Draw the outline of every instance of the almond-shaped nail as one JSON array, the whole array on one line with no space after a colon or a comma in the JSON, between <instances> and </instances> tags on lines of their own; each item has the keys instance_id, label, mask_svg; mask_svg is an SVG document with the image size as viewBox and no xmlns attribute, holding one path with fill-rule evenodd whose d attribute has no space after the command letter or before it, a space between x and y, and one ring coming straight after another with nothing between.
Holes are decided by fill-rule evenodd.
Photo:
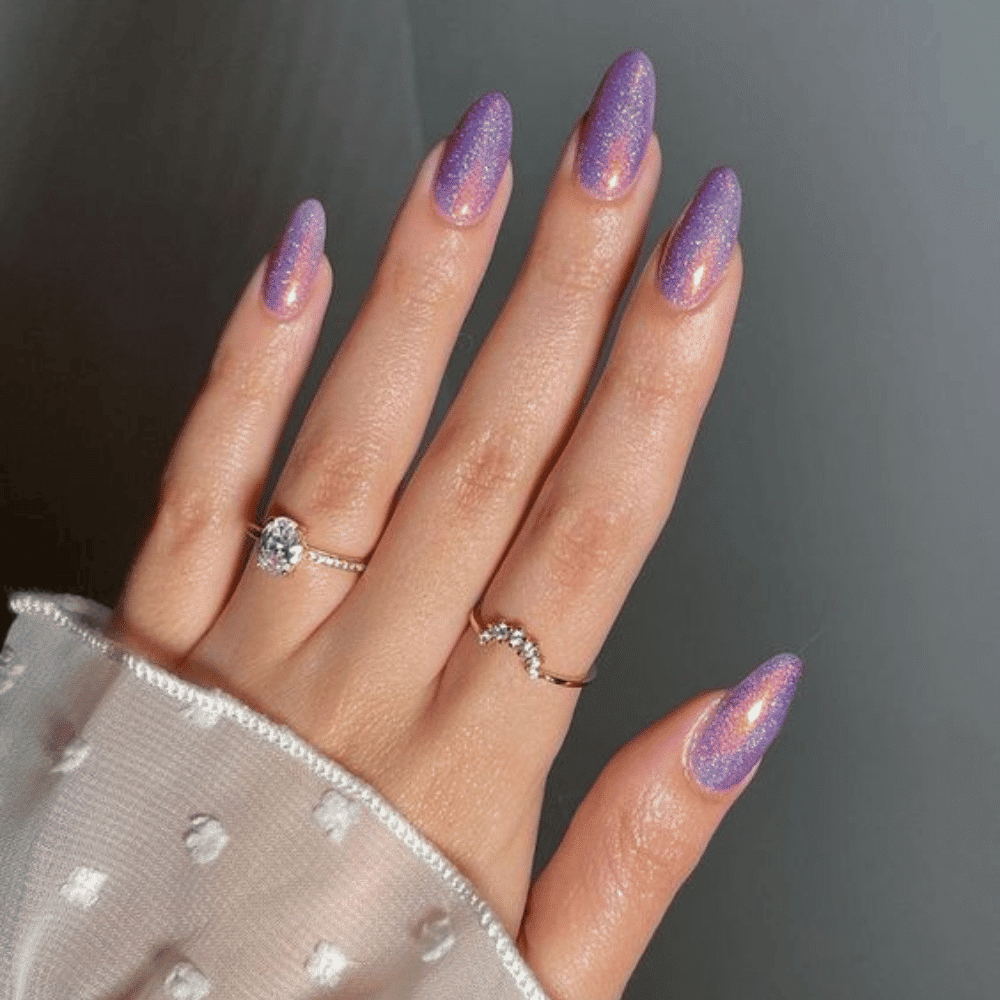
<instances>
[{"instance_id":1,"label":"almond-shaped nail","mask_svg":"<svg viewBox=\"0 0 1000 1000\"><path fill-rule=\"evenodd\" d=\"M746 778L761 759L783 724L802 672L802 662L792 654L780 654L761 665L738 685L727 692L708 714L700 719L687 742L684 755L686 771L695 783L707 791L720 792L734 788Z\"/></svg>"},{"instance_id":2,"label":"almond-shaped nail","mask_svg":"<svg viewBox=\"0 0 1000 1000\"><path fill-rule=\"evenodd\" d=\"M490 92L470 106L448 138L433 184L433 199L439 211L450 221L459 225L471 225L480 220L491 204L502 178L509 159L512 136L512 113L507 99L500 92Z\"/></svg>"},{"instance_id":3,"label":"almond-shaped nail","mask_svg":"<svg viewBox=\"0 0 1000 1000\"><path fill-rule=\"evenodd\" d=\"M292 214L280 241L270 255L262 285L262 297L266 307L282 319L292 319L302 311L324 251L326 226L325 214L321 204L316 199L309 199L299 204Z\"/></svg>"},{"instance_id":4,"label":"almond-shaped nail","mask_svg":"<svg viewBox=\"0 0 1000 1000\"><path fill-rule=\"evenodd\" d=\"M655 107L655 74L651 62L644 52L635 50L622 54L607 71L581 124L575 167L579 182L593 197L608 200L624 196L635 181L652 133Z\"/></svg>"},{"instance_id":5,"label":"almond-shaped nail","mask_svg":"<svg viewBox=\"0 0 1000 1000\"><path fill-rule=\"evenodd\" d=\"M736 242L741 216L741 188L735 172L727 166L720 166L710 172L671 234L662 256L658 272L658 284L663 294L677 309L688 310L695 308L705 300L725 272Z\"/></svg>"}]
</instances>

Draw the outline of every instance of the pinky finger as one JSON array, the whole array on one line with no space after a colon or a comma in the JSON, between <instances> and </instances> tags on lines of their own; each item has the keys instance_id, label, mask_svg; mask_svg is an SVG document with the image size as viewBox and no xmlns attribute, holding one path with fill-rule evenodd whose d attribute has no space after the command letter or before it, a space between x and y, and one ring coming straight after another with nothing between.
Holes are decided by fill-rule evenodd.
<instances>
[{"instance_id":1,"label":"pinky finger","mask_svg":"<svg viewBox=\"0 0 1000 1000\"><path fill-rule=\"evenodd\" d=\"M614 1000L619 997L668 905L698 861L723 816L749 782L760 759L782 725L801 673L801 662L792 655L779 655L761 666L730 692L702 695L643 732L614 756L577 811L560 847L531 890L519 940L524 956L554 1000Z\"/></svg>"},{"instance_id":2,"label":"pinky finger","mask_svg":"<svg viewBox=\"0 0 1000 1000\"><path fill-rule=\"evenodd\" d=\"M317 340L334 280L324 253L325 217L319 202L309 199L296 208L278 246L254 273L224 330L206 380L176 442L163 477L159 508L150 532L133 565L115 615L114 631L134 648L168 662L182 659L213 623L223 607L245 557L248 521L253 517L280 435Z\"/></svg>"}]
</instances>

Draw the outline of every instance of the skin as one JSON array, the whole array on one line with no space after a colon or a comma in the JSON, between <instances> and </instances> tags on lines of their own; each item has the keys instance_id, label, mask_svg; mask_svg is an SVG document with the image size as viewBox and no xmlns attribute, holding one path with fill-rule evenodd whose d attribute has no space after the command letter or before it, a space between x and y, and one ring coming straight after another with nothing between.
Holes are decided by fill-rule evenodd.
<instances>
[{"instance_id":1,"label":"skin","mask_svg":"<svg viewBox=\"0 0 1000 1000\"><path fill-rule=\"evenodd\" d=\"M707 693L670 714L618 751L580 808L558 852L533 886L528 883L545 778L570 722L578 692L529 680L509 649L478 646L466 623L469 607L529 622L554 670L584 676L670 511L697 427L718 375L737 302L742 270L739 248L709 298L688 313L671 307L654 284L659 247L638 278L606 371L583 414L578 409L608 324L634 266L659 177L661 151L654 135L632 188L615 202L590 197L576 179L574 132L555 175L525 267L440 431L401 496L399 484L419 444L449 353L488 264L513 183L509 165L491 207L477 224L458 228L434 209L431 191L441 145L425 160L397 220L369 297L325 376L270 505L307 526L310 545L371 560L363 576L304 565L286 578L271 578L246 561L246 531L331 294L332 275L325 257L298 316L281 320L261 300L262 263L226 326L207 381L184 426L164 475L160 507L121 596L114 628L127 643L191 679L228 689L376 786L468 875L506 923L552 997L609 1000L619 995L663 913L744 784L724 794L708 794L689 779L681 762L685 738L718 693Z\"/></svg>"}]
</instances>

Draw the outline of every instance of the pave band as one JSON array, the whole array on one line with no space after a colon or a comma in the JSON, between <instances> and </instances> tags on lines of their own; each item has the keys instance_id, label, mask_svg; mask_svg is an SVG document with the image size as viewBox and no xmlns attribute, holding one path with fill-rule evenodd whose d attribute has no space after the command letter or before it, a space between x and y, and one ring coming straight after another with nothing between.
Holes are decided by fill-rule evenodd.
<instances>
[{"instance_id":1,"label":"pave band","mask_svg":"<svg viewBox=\"0 0 1000 1000\"><path fill-rule=\"evenodd\" d=\"M364 561L345 557L315 549L306 544L302 527L291 518L281 516L268 519L263 526L250 525L247 534L258 541L256 559L257 567L272 575L284 576L290 573L303 558L320 565L355 573L362 573L367 565Z\"/></svg>"},{"instance_id":2,"label":"pave band","mask_svg":"<svg viewBox=\"0 0 1000 1000\"><path fill-rule=\"evenodd\" d=\"M469 622L478 639L480 646L492 642L502 642L509 646L520 658L526 672L531 679L543 680L556 685L571 688L582 688L596 677L596 670L593 665L583 678L570 678L550 673L544 669L544 660L537 641L519 623L500 618L496 618L484 623L480 621L478 606L469 613Z\"/></svg>"}]
</instances>

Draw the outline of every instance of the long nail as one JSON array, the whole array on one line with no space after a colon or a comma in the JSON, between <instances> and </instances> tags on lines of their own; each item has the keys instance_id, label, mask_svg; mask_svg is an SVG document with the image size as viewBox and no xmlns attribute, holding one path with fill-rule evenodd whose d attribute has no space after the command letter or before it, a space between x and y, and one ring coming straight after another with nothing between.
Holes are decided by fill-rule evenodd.
<instances>
[{"instance_id":1,"label":"long nail","mask_svg":"<svg viewBox=\"0 0 1000 1000\"><path fill-rule=\"evenodd\" d=\"M433 196L436 206L449 221L459 225L473 225L486 213L495 195L509 159L512 135L512 113L507 99L498 91L483 96L468 109L448 139L434 181Z\"/></svg>"},{"instance_id":2,"label":"long nail","mask_svg":"<svg viewBox=\"0 0 1000 1000\"><path fill-rule=\"evenodd\" d=\"M643 51L633 50L623 54L614 62L605 75L584 118L580 133L575 168L580 184L594 197L607 200L622 197L634 182L645 154L652 131L655 107L655 75L652 63Z\"/></svg>"},{"instance_id":3,"label":"long nail","mask_svg":"<svg viewBox=\"0 0 1000 1000\"><path fill-rule=\"evenodd\" d=\"M790 654L780 654L757 668L737 686L726 693L707 715L700 719L687 743L684 754L686 771L696 783L708 791L719 792L734 788L747 777L760 760L782 726L802 672L802 661Z\"/></svg>"},{"instance_id":4,"label":"long nail","mask_svg":"<svg viewBox=\"0 0 1000 1000\"><path fill-rule=\"evenodd\" d=\"M292 319L302 311L324 251L326 226L324 209L316 199L309 199L300 203L293 213L279 243L271 253L262 285L262 297L266 306L282 319Z\"/></svg>"},{"instance_id":5,"label":"long nail","mask_svg":"<svg viewBox=\"0 0 1000 1000\"><path fill-rule=\"evenodd\" d=\"M739 228L741 212L741 188L735 172L729 167L719 166L706 176L694 198L675 227L664 250L658 273L658 283L661 291L675 307L685 310L693 309L705 300L724 273L731 257Z\"/></svg>"}]
</instances>

